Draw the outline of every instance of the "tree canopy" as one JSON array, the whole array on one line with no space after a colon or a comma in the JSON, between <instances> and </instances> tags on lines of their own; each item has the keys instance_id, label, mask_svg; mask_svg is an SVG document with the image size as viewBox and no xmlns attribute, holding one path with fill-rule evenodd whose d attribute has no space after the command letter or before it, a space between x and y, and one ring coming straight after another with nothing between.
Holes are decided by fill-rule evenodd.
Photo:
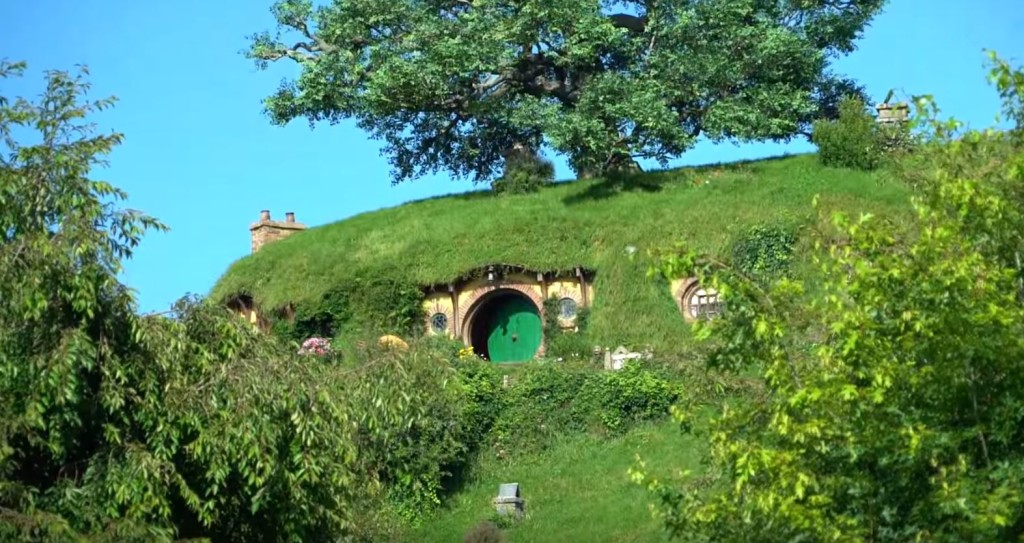
<instances>
[{"instance_id":1,"label":"tree canopy","mask_svg":"<svg viewBox=\"0 0 1024 543\"><path fill-rule=\"evenodd\" d=\"M167 314L137 315L134 295L116 276L146 230L166 228L153 218L118 205L125 194L108 183L91 178L94 169L122 141L121 133L97 134L88 118L114 100L83 100L89 85L79 76L51 70L39 101L0 96L0 542L166 542L183 537L195 541L380 541L389 527L376 521L388 490L412 505L435 499L444 470L462 458L472 433L468 403L445 358L435 352L385 353L370 350L352 366L297 353L294 347L258 331L221 305L183 297ZM22 76L26 64L0 62L0 78Z\"/></svg>"},{"instance_id":2,"label":"tree canopy","mask_svg":"<svg viewBox=\"0 0 1024 543\"><path fill-rule=\"evenodd\" d=\"M578 174L599 173L634 165L637 158L665 161L686 151L702 136L715 140L784 140L807 132L813 118L833 116L839 97L863 90L831 70L833 60L852 51L857 38L885 0L340 0L316 8L310 0L280 0L271 7L278 29L255 34L246 54L262 67L286 58L300 65L299 76L284 83L265 103L272 122L282 124L298 118L335 123L349 118L386 145L395 183L442 170L481 182L498 174L509 152L525 149L535 153L546 145L565 155Z\"/></svg>"},{"instance_id":3,"label":"tree canopy","mask_svg":"<svg viewBox=\"0 0 1024 543\"><path fill-rule=\"evenodd\" d=\"M725 318L702 327L701 335L714 341L709 362L720 369L757 371L762 393L750 401L726 405L710 426L710 467L705 475L675 485L645 477L642 465L634 474L656 492L667 527L683 541L1019 542L1024 534L1024 270L1021 264L1024 191L1024 140L1020 131L964 131L958 122L937 120L930 99L920 98L917 145L893 170L918 190L916 223L906 230L867 215L854 219L838 213L817 237L813 261L820 271L821 284L785 279L758 285L730 268L689 251L668 254L661 270L671 276L696 273L726 299ZM1010 121L1022 118L1024 72L993 56L992 75Z\"/></svg>"}]
</instances>

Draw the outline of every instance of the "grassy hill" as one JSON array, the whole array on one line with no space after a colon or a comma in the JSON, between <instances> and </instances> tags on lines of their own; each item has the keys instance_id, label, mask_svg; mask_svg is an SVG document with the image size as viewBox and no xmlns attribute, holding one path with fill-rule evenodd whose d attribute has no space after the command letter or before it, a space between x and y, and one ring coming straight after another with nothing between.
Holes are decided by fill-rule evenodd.
<instances>
[{"instance_id":1,"label":"grassy hill","mask_svg":"<svg viewBox=\"0 0 1024 543\"><path fill-rule=\"evenodd\" d=\"M646 344L665 349L689 334L665 285L645 278L646 262L629 260L626 249L629 245L642 250L683 240L714 253L724 253L734 238L756 223L806 224L813 217L812 198L818 194L823 208L896 215L907 209L908 192L896 182L884 182L872 174L820 167L814 154L789 157L652 172L623 179L562 182L531 195L505 196L481 192L430 199L368 213L310 229L274 243L234 263L214 286L210 296L219 300L238 293L250 294L259 308L270 309L289 303L313 303L337 285L366 278L388 277L417 284L437 283L454 279L470 268L497 262L543 269L567 269L580 264L597 271L589 332L604 344Z\"/></svg>"},{"instance_id":2,"label":"grassy hill","mask_svg":"<svg viewBox=\"0 0 1024 543\"><path fill-rule=\"evenodd\" d=\"M419 526L408 530L401 540L435 543L462 541L462 535L479 522L493 518L494 508L491 502L501 483L518 482L525 501L526 519L506 531L508 543L531 542L614 541L620 543L669 541L660 519L652 516L649 507L651 497L644 488L631 482L627 472L638 454L656 474L665 475L684 468L700 473L699 457L704 446L695 436L683 434L673 421L636 427L623 436L611 439L586 435L567 436L544 453L512 463L489 458L483 461L471 481L445 502L444 506Z\"/></svg>"}]
</instances>

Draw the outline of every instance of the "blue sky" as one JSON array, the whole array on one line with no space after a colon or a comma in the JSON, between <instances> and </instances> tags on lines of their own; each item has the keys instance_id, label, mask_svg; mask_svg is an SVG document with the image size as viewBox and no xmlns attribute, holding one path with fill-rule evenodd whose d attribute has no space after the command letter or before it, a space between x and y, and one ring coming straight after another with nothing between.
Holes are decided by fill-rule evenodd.
<instances>
[{"instance_id":1,"label":"blue sky","mask_svg":"<svg viewBox=\"0 0 1024 543\"><path fill-rule=\"evenodd\" d=\"M205 294L231 262L249 253L249 224L257 219L261 209L270 209L276 219L293 210L298 220L312 227L417 198L473 189L473 185L435 176L392 187L386 158L379 154L379 146L351 123L318 126L313 130L301 119L285 127L272 126L262 113L261 102L292 69L284 65L262 73L241 55L249 34L271 27L270 0L167 0L150 2L102 0L4 0L0 13L0 57L29 62L27 77L1 82L3 95L35 96L42 90L42 71L87 64L94 98L116 95L118 104L95 119L103 130L124 132L126 141L110 156L111 166L98 175L130 193L129 206L152 214L170 226L169 233L150 233L128 265L123 280L138 291L141 311L163 310L186 292ZM998 108L998 97L985 80L983 48L995 49L1003 56L1024 63L1024 0L892 0L859 42L859 50L840 62L837 69L860 79L878 102L891 87L908 94L933 93L944 113L978 126L991 125ZM804 140L785 145L700 145L674 162L673 166L733 160L813 150ZM572 176L561 160L556 164L559 179Z\"/></svg>"}]
</instances>

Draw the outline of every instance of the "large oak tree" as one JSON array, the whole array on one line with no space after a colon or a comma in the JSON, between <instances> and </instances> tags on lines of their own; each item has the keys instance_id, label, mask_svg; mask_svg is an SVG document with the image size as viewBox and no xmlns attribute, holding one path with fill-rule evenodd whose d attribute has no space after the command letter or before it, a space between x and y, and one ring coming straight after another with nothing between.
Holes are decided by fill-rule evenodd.
<instances>
[{"instance_id":1,"label":"large oak tree","mask_svg":"<svg viewBox=\"0 0 1024 543\"><path fill-rule=\"evenodd\" d=\"M713 140L785 140L808 132L811 119L832 114L839 95L861 91L854 82L832 73L831 62L854 49L854 42L885 0L339 0L317 7L307 0L278 0L271 9L279 28L254 35L247 55L261 65L289 58L302 68L297 78L286 82L265 102L271 120L281 125L299 117L315 122L355 119L360 127L386 143L396 183L439 170L480 181L493 177L512 150L538 151L545 144L566 155L577 173L597 173L634 164L638 157L663 161L684 153L701 135Z\"/></svg>"}]
</instances>

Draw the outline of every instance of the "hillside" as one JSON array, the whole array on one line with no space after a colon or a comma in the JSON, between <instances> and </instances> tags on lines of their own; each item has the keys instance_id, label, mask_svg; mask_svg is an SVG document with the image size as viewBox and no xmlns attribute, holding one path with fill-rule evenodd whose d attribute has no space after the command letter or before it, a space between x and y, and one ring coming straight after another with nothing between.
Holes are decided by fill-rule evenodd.
<instances>
[{"instance_id":1,"label":"hillside","mask_svg":"<svg viewBox=\"0 0 1024 543\"><path fill-rule=\"evenodd\" d=\"M510 197L481 192L430 199L363 214L342 221L316 227L274 243L234 263L214 286L210 296L219 301L239 293L249 293L258 307L265 309L314 303L334 286L350 281L384 277L417 284L432 284L454 279L469 269L498 261L549 270L583 265L596 271L590 330L602 343L649 344L662 348L689 333L666 286L645 278L647 263L628 258L627 246L643 250L683 240L714 253L724 254L733 238L757 223L805 224L814 214L810 204L816 194L824 208L892 214L907 210L907 191L901 186L866 173L821 167L813 154L765 160L651 172L623 180L589 180L558 183L535 194Z\"/></svg>"}]
</instances>

